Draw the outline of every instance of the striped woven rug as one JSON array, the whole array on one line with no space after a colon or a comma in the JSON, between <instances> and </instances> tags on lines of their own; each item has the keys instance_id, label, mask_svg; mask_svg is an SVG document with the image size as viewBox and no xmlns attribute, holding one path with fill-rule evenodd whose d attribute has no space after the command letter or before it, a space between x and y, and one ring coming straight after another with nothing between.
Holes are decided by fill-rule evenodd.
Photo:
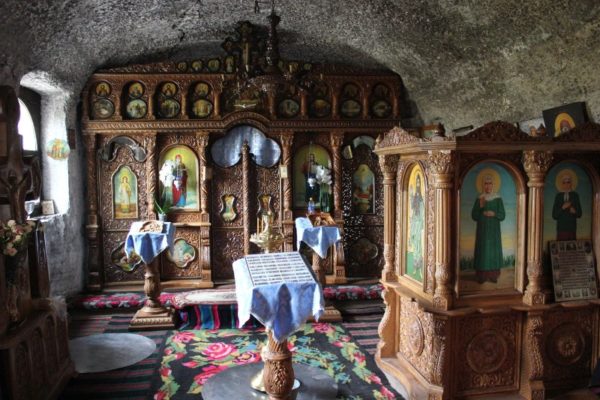
<instances>
[{"instance_id":1,"label":"striped woven rug","mask_svg":"<svg viewBox=\"0 0 600 400\"><path fill-rule=\"evenodd\" d=\"M168 331L150 331L148 332L136 332L155 341L157 348L151 356L129 367L104 372L80 374L72 379L70 381L60 398L64 400L85 399L138 400L147 400L151 389L152 378L157 372ZM71 338L102 333L126 333L133 314L92 315L86 314L71 316L69 329Z\"/></svg>"},{"instance_id":2,"label":"striped woven rug","mask_svg":"<svg viewBox=\"0 0 600 400\"><path fill-rule=\"evenodd\" d=\"M362 315L344 316L344 321L342 324L345 329L350 333L354 340L356 342L364 348L369 354L374 355L376 351L379 340L378 331L378 326L384 314L371 314L369 315Z\"/></svg>"},{"instance_id":3,"label":"striped woven rug","mask_svg":"<svg viewBox=\"0 0 600 400\"><path fill-rule=\"evenodd\" d=\"M132 366L111 371L97 373L81 374L71 379L60 399L65 400L79 399L94 400L108 399L117 400L147 400L151 398L152 388L152 378L157 374L166 339L170 331L143 331L138 333L153 339L157 345L155 352L148 358ZM343 326L357 343L367 352L372 355L375 353L378 341L377 329L383 314L370 306L367 308L355 307L349 310L342 310L344 319ZM120 314L98 315L86 313L80 313L70 316L70 338L95 334L128 332L128 326L133 314Z\"/></svg>"}]
</instances>

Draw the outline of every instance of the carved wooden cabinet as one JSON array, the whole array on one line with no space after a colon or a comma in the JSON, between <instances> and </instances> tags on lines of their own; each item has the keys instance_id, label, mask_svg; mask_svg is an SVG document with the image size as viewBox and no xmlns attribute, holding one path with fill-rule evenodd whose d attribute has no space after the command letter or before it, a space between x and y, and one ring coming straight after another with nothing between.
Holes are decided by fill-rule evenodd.
<instances>
[{"instance_id":1,"label":"carved wooden cabinet","mask_svg":"<svg viewBox=\"0 0 600 400\"><path fill-rule=\"evenodd\" d=\"M0 204L2 208L1 222L3 231L2 253L0 257L0 363L0 397L7 400L41 400L57 398L74 372L74 366L69 356L66 305L60 311L61 305L49 298L50 288L43 232L43 228L39 222L26 221L24 203L27 195L40 196L40 165L37 159L26 163L23 158L22 139L17 130L19 118L18 99L13 88L0 85L0 113L5 113L6 126L3 131L5 143L9 150L7 158L0 155Z\"/></svg>"},{"instance_id":2,"label":"carved wooden cabinet","mask_svg":"<svg viewBox=\"0 0 600 400\"><path fill-rule=\"evenodd\" d=\"M343 232L343 246L323 262L328 272L328 282L344 283L347 276L377 277L383 266L383 207L382 178L377 157L372 151L375 138L400 122L401 81L397 75L384 71L363 70L336 65L320 65L296 61L279 60L279 74L261 74L260 54L245 58L231 49L242 47L257 51L263 47L249 43L258 28L246 22L239 28L251 33L233 42L229 37L224 44L227 55L203 59L129 66L100 71L91 76L82 94L82 128L86 146L88 203L86 231L89 244L88 288L92 290L141 283L143 273L138 259L127 259L122 246L132 221L156 218L155 201L180 199L180 189L166 190L162 168L169 162L176 163L178 155L185 166L186 201L169 214L169 220L175 223L182 256L166 255L160 259L163 286L211 287L214 282L233 279L231 263L246 254L260 251L248 240L260 223L261 199L275 215L275 225L286 237L281 250L290 251L294 246L294 218L305 214L308 197L319 196L318 203L333 215ZM318 165L329 172L331 179L309 195L308 177L316 174ZM255 134L278 155L267 163L262 162L266 153L257 150L250 136ZM242 140L231 139L238 132ZM241 144L249 140L247 151Z\"/></svg>"},{"instance_id":3,"label":"carved wooden cabinet","mask_svg":"<svg viewBox=\"0 0 600 400\"><path fill-rule=\"evenodd\" d=\"M529 399L542 399L553 393L586 385L599 355L599 304L596 289L581 292L574 301L562 301L567 294L553 288L548 245L569 230L570 239L589 240L597 263L600 246L600 158L600 125L588 123L554 138L529 136L508 123L492 122L462 137L417 138L397 127L385 134L376 147L384 179L384 269L382 273L386 311L379 328L380 340L376 358L379 366L399 379L413 398L445 399L468 398L491 394L518 394ZM556 203L564 204L568 199L572 225L567 229L556 214ZM588 279L597 284L597 273Z\"/></svg>"}]
</instances>

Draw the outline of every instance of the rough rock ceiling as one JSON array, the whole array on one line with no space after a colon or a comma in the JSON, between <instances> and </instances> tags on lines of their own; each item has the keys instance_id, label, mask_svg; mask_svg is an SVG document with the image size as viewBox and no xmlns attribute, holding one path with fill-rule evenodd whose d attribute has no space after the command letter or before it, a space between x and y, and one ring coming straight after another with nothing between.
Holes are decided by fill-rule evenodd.
<instances>
[{"instance_id":1,"label":"rough rock ceiling","mask_svg":"<svg viewBox=\"0 0 600 400\"><path fill-rule=\"evenodd\" d=\"M587 100L589 108L600 111L600 74L595 72L600 60L600 2L593 0L387 0L303 1L277 0L276 8L282 19L279 32L282 56L316 62L334 62L369 67L388 68L402 76L410 101L415 104L405 124L428 123L438 118L450 128L479 124L496 119L516 121L538 117L542 109L573 101ZM221 54L220 42L231 33L237 21L246 19L257 24L265 24L268 5L263 5L264 13L254 14L253 0L34 0L3 0L0 5L0 80L18 79L29 71L45 71L68 89L78 93L90 74L98 68L165 59L180 59Z\"/></svg>"}]
</instances>

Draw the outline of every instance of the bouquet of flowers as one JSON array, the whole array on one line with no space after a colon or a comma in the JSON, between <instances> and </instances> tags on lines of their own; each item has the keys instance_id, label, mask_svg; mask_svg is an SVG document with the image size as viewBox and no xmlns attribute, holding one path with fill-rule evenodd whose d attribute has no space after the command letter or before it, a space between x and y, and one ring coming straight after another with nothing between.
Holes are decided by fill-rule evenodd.
<instances>
[{"instance_id":1,"label":"bouquet of flowers","mask_svg":"<svg viewBox=\"0 0 600 400\"><path fill-rule=\"evenodd\" d=\"M0 220L0 246L3 254L9 256L13 257L21 250L27 246L27 240L35 225L35 221L28 221L23 224L19 224L14 220L10 220L5 223Z\"/></svg>"}]
</instances>

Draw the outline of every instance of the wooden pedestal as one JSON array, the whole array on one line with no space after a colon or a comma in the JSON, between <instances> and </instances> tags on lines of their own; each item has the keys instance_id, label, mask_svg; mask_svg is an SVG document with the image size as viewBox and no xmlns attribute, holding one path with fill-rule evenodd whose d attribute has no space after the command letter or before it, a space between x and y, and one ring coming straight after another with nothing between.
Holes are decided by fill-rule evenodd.
<instances>
[{"instance_id":1,"label":"wooden pedestal","mask_svg":"<svg viewBox=\"0 0 600 400\"><path fill-rule=\"evenodd\" d=\"M161 288L160 277L158 269L158 257L149 264L145 265L146 269L144 289L147 299L144 307L135 314L130 323L129 330L175 329L176 324L176 315L174 311L161 305L159 297L161 292Z\"/></svg>"}]
</instances>

